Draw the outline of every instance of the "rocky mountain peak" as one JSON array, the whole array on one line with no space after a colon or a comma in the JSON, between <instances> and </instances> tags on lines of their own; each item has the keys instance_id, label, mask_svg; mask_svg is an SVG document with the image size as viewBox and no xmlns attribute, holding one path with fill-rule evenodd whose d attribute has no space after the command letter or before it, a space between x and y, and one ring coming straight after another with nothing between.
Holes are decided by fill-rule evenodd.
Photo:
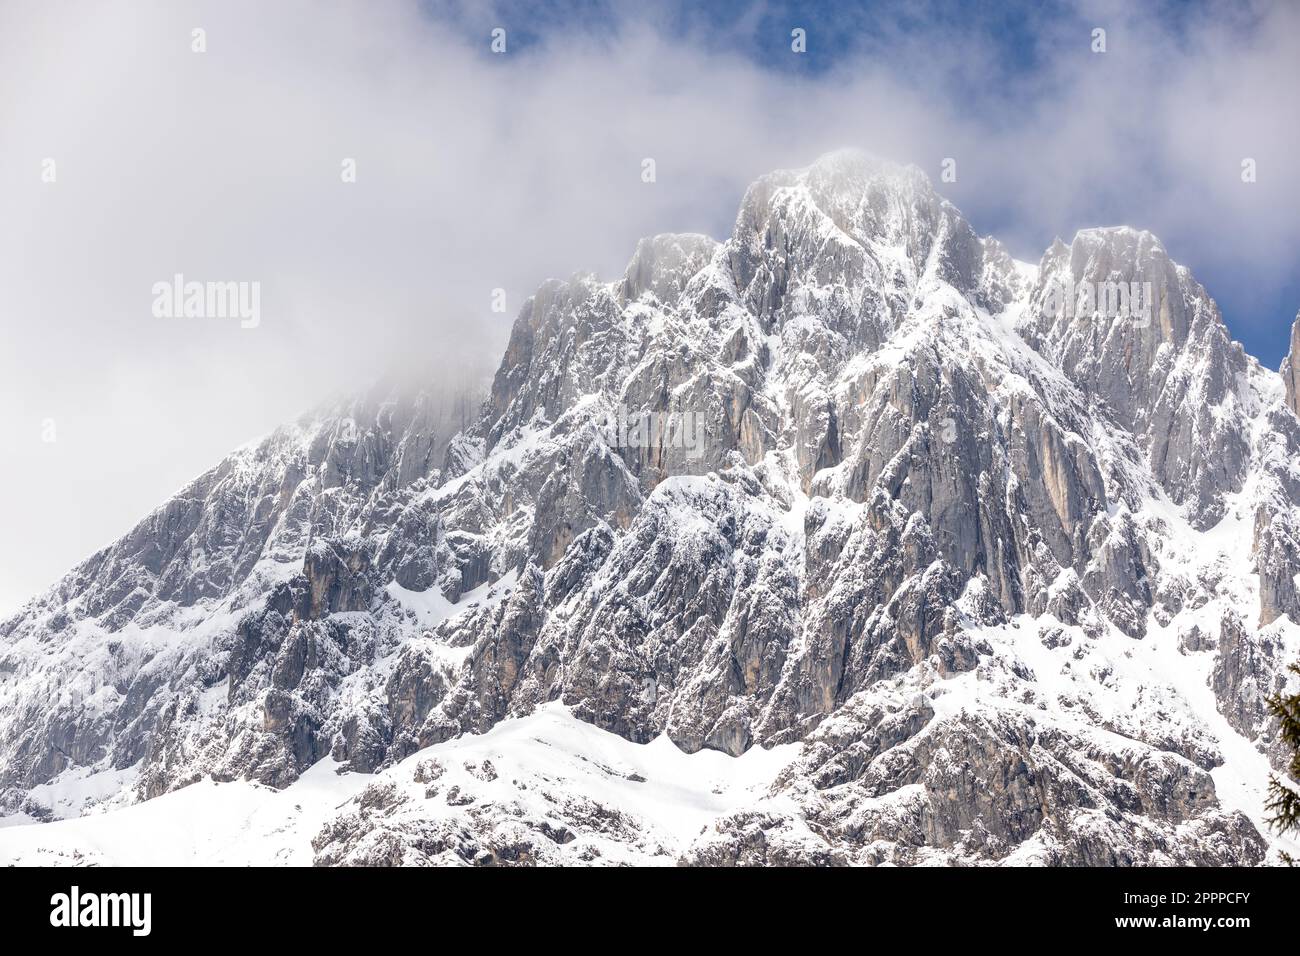
<instances>
[{"instance_id":1,"label":"rocky mountain peak","mask_svg":"<svg viewBox=\"0 0 1300 956\"><path fill-rule=\"evenodd\" d=\"M1149 449L1154 473L1174 502L1190 505L1194 523L1206 527L1223 516L1224 495L1240 490L1249 454L1246 421L1266 387L1240 346L1232 341L1216 304L1186 268L1171 260L1159 239L1149 232L1128 227L1081 229L1068 245L1057 240L1044 254L1021 332L1028 341L1081 384L1093 403Z\"/></svg>"},{"instance_id":2,"label":"rocky mountain peak","mask_svg":"<svg viewBox=\"0 0 1300 956\"><path fill-rule=\"evenodd\" d=\"M931 250L957 233L970 240L974 235L955 208L935 192L927 176L916 167L896 164L853 149L827 154L808 167L766 174L749 187L742 201L732 239L745 246L756 240L770 246L785 239L796 240L803 235L822 242L847 242L873 252L888 248L902 250L915 275L922 273ZM786 244L786 251L793 252L799 247Z\"/></svg>"},{"instance_id":3,"label":"rocky mountain peak","mask_svg":"<svg viewBox=\"0 0 1300 956\"><path fill-rule=\"evenodd\" d=\"M813 313L835 334L843 336L853 349L874 349L911 314L919 290L940 283L976 300L987 294L1001 295L1001 283L985 280L985 246L956 208L939 196L921 170L884 161L854 150L833 153L802 169L781 171L759 178L744 195L731 236L724 245L728 271L746 309L760 318L766 331Z\"/></svg>"},{"instance_id":4,"label":"rocky mountain peak","mask_svg":"<svg viewBox=\"0 0 1300 956\"><path fill-rule=\"evenodd\" d=\"M662 234L657 236L640 240L624 274L621 293L625 301L634 301L648 292L661 302L671 305L675 303L691 279L709 262L719 245L716 239L700 234Z\"/></svg>"}]
</instances>

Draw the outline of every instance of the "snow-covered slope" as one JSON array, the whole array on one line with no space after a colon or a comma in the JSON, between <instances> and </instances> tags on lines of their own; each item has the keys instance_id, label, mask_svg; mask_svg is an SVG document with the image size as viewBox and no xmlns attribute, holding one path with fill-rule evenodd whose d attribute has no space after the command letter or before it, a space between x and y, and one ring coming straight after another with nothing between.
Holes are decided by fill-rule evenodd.
<instances>
[{"instance_id":1,"label":"snow-covered slope","mask_svg":"<svg viewBox=\"0 0 1300 956\"><path fill-rule=\"evenodd\" d=\"M747 192L728 240L681 234L642 240L621 280L548 281L524 306L480 415L457 432L426 395L379 394L311 418L229 458L0 628L0 806L16 822L181 795L194 780L253 781L290 792L336 766L348 781L380 774L311 837L317 862L648 860L712 863L827 862L1251 863L1266 858L1261 797L1277 747L1263 702L1300 654L1300 426L1287 383L1232 343L1212 298L1151 234L1125 228L1084 230L1030 266L978 235L918 172L846 151L757 181ZM711 800L608 781L599 767L543 768L527 719L541 721L572 756L617 734L627 767L671 744L748 782ZM1052 290L1150 283L1150 316L1060 306ZM548 810L501 775L500 761L563 782L578 803ZM0 830L0 853L21 835L24 859L47 832L81 832L71 823ZM95 827L149 808L149 803L93 818Z\"/></svg>"},{"instance_id":2,"label":"snow-covered slope","mask_svg":"<svg viewBox=\"0 0 1300 956\"><path fill-rule=\"evenodd\" d=\"M641 746L575 719L554 703L526 717L504 720L487 733L435 745L376 775L339 773L333 761L322 760L282 791L253 783L198 783L144 803L56 823L23 825L6 831L0 847L0 865L308 865L315 859L330 863L375 862L469 865L489 862L671 864L715 819L758 802L797 747L757 748L738 760L709 750L687 756L665 737ZM801 838L815 846L817 837L807 832Z\"/></svg>"}]
</instances>

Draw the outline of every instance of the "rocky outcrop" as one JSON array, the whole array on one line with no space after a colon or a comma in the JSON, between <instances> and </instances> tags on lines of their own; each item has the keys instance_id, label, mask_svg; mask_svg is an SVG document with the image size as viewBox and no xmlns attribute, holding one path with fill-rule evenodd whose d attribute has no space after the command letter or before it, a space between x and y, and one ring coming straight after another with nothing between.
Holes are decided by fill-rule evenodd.
<instances>
[{"instance_id":1,"label":"rocky outcrop","mask_svg":"<svg viewBox=\"0 0 1300 956\"><path fill-rule=\"evenodd\" d=\"M1288 406L1296 416L1300 418L1300 314L1298 314L1292 328L1289 351L1283 363L1281 370Z\"/></svg>"}]
</instances>

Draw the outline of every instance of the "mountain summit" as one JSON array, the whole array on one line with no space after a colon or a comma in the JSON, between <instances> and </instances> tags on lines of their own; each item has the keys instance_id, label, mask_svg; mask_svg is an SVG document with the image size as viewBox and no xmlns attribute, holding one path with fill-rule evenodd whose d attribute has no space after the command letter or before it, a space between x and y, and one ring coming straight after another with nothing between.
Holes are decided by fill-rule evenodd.
<instances>
[{"instance_id":1,"label":"mountain summit","mask_svg":"<svg viewBox=\"0 0 1300 956\"><path fill-rule=\"evenodd\" d=\"M1255 863L1269 852L1261 801L1278 748L1264 702L1300 655L1300 432L1292 370L1267 371L1231 340L1213 299L1151 234L1126 228L1084 230L1029 265L979 235L917 169L838 151L803 169L768 174L747 189L728 239L666 234L640 242L622 278L548 281L522 307L488 394L472 416L464 392L383 390L320 412L230 456L0 627L0 811L39 821L173 793L201 779L294 788L332 768L340 796L286 854L323 863L682 861L692 863ZM0 831L0 859L63 846L57 824Z\"/></svg>"}]
</instances>

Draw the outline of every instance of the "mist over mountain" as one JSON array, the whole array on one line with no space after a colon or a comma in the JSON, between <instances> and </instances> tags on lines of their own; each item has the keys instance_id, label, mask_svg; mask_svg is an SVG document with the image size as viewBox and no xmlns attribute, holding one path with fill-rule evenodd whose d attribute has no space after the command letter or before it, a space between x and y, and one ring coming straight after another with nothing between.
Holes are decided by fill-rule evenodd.
<instances>
[{"instance_id":1,"label":"mist over mountain","mask_svg":"<svg viewBox=\"0 0 1300 956\"><path fill-rule=\"evenodd\" d=\"M639 242L621 278L548 280L522 305L491 383L467 375L383 383L323 407L232 453L0 625L0 808L7 824L62 821L0 830L0 860L146 861L131 829L196 816L251 836L223 844L221 862L414 863L810 863L1255 864L1289 847L1264 826L1264 787L1283 758L1264 698L1288 686L1286 665L1300 659L1300 434L1295 346L1280 371L1264 367L1231 338L1215 300L1151 233L1126 226L1084 229L1027 264L973 228L918 169L845 150L757 179L745 192L729 236L657 235Z\"/></svg>"}]
</instances>

